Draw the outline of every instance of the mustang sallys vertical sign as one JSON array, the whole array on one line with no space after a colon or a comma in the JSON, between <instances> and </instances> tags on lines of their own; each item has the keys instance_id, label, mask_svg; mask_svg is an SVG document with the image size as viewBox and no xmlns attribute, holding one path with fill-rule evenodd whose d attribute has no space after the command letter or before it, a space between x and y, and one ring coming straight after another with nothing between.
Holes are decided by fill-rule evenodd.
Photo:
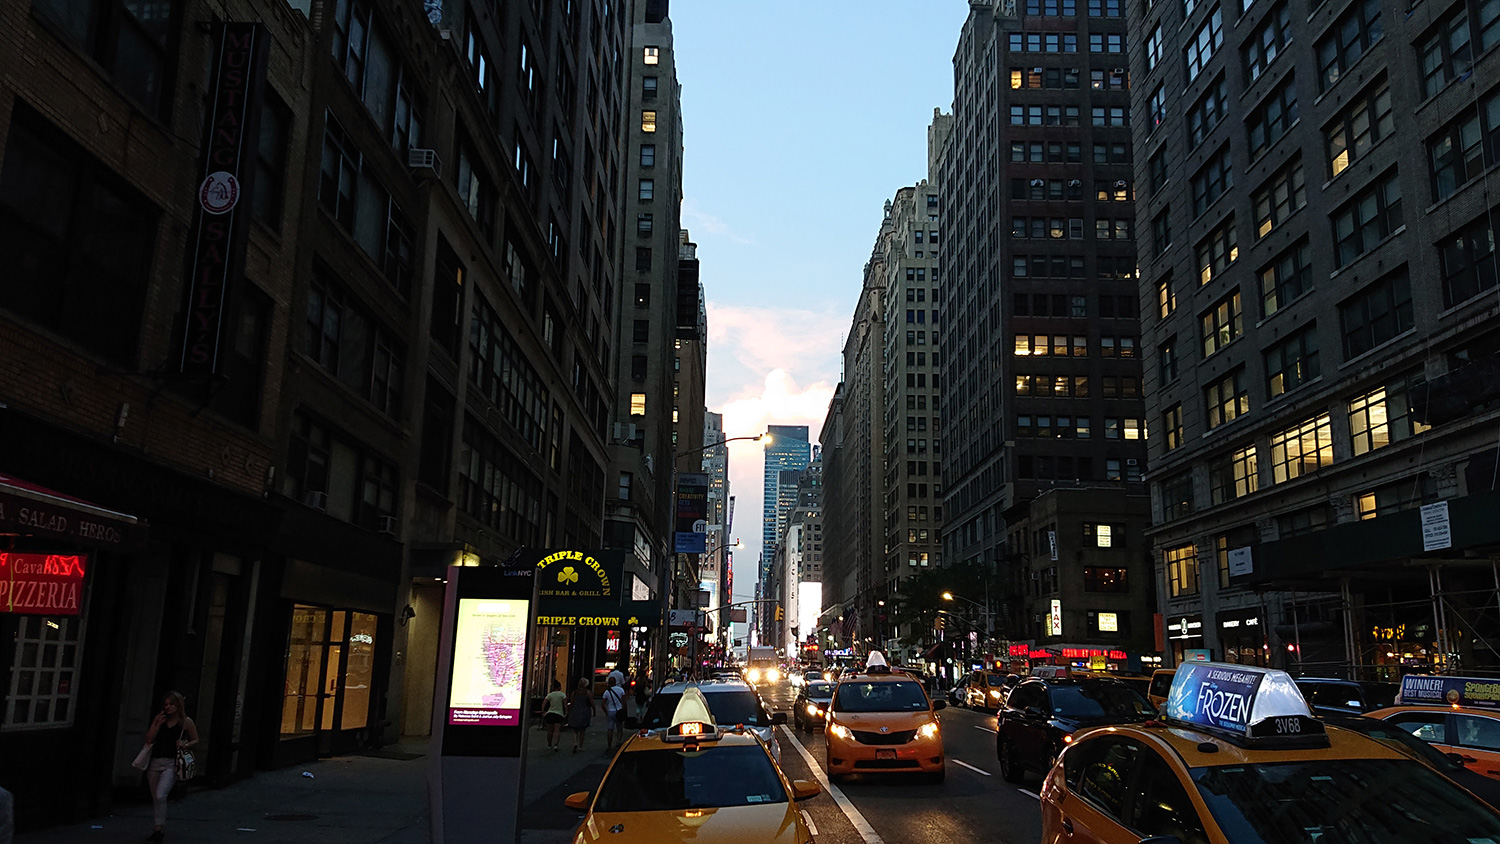
<instances>
[{"instance_id":1,"label":"mustang sallys vertical sign","mask_svg":"<svg viewBox=\"0 0 1500 844\"><path fill-rule=\"evenodd\" d=\"M261 23L231 22L219 25L210 105L202 156L201 177L194 195L194 222L190 239L190 259L182 317L182 345L179 368L183 374L207 378L219 374L226 312L231 307L243 267L258 146L261 105L270 35Z\"/></svg>"}]
</instances>

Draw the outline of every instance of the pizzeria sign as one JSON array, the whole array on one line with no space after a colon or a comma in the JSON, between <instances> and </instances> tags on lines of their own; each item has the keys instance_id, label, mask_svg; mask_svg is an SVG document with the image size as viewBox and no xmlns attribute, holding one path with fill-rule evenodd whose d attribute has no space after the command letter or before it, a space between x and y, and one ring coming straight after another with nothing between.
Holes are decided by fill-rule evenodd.
<instances>
[{"instance_id":1,"label":"pizzeria sign","mask_svg":"<svg viewBox=\"0 0 1500 844\"><path fill-rule=\"evenodd\" d=\"M18 614L56 616L79 616L88 559L87 555L0 552L0 612Z\"/></svg>"}]
</instances>

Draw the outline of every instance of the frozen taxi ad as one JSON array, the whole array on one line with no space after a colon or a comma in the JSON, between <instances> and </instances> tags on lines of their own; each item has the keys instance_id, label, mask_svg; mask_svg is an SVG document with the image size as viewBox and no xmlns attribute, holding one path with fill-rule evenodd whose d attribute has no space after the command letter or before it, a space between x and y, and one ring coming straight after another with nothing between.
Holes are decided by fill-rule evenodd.
<instances>
[{"instance_id":1,"label":"frozen taxi ad","mask_svg":"<svg viewBox=\"0 0 1500 844\"><path fill-rule=\"evenodd\" d=\"M607 771L596 793L580 792L568 796L566 806L586 813L574 839L577 844L604 841L616 844L635 842L775 842L779 844L811 844L813 837L796 803L821 793L817 783L787 780L756 733L743 725L717 724L701 691L691 686L685 689L666 730L642 730L625 743Z\"/></svg>"},{"instance_id":2,"label":"frozen taxi ad","mask_svg":"<svg viewBox=\"0 0 1500 844\"><path fill-rule=\"evenodd\" d=\"M1047 777L1042 791L1043 843L1050 844L1079 840L1118 844L1262 844L1397 843L1500 844L1500 815L1462 788L1395 747L1316 719L1290 676L1279 670L1217 663L1191 663L1178 667L1161 718L1143 724L1103 727L1083 732L1065 751Z\"/></svg>"}]
</instances>

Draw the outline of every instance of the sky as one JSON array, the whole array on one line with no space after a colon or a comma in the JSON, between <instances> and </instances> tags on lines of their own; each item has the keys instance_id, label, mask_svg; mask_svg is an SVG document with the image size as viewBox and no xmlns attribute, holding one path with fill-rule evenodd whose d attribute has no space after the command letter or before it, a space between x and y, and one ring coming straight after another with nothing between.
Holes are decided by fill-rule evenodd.
<instances>
[{"instance_id":1,"label":"sky","mask_svg":"<svg viewBox=\"0 0 1500 844\"><path fill-rule=\"evenodd\" d=\"M726 437L754 436L771 424L807 425L816 442L840 373L842 344L888 198L927 177L926 133L935 108L952 111L952 57L968 8L968 0L676 0L670 9L682 103L685 148L682 223L697 246L708 313L707 408L723 414ZM734 600L751 599L760 551L763 455L759 443L730 443L730 492L736 498L733 536L744 544L734 554Z\"/></svg>"}]
</instances>

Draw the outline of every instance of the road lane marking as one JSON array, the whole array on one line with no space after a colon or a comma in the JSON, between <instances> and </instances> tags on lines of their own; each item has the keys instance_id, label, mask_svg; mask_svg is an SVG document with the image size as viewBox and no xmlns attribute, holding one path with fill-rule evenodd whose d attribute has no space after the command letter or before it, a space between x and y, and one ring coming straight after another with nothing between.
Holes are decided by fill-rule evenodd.
<instances>
[{"instance_id":1,"label":"road lane marking","mask_svg":"<svg viewBox=\"0 0 1500 844\"><path fill-rule=\"evenodd\" d=\"M955 764L976 772L985 776L992 776L991 773L982 769L957 759L952 759L951 761Z\"/></svg>"},{"instance_id":2,"label":"road lane marking","mask_svg":"<svg viewBox=\"0 0 1500 844\"><path fill-rule=\"evenodd\" d=\"M997 733L999 731L997 729L982 725L972 725L977 729L983 730L993 734Z\"/></svg>"},{"instance_id":3,"label":"road lane marking","mask_svg":"<svg viewBox=\"0 0 1500 844\"><path fill-rule=\"evenodd\" d=\"M1040 800L1040 796L1030 791L1025 789L1017 788L1016 791L1026 795L1030 796L1035 799Z\"/></svg>"},{"instance_id":4,"label":"road lane marking","mask_svg":"<svg viewBox=\"0 0 1500 844\"><path fill-rule=\"evenodd\" d=\"M801 743L788 726L782 725L782 729L794 747L803 758L821 785L844 813L866 844L884 844L883 840L873 827L838 787L831 783L813 756Z\"/></svg>"},{"instance_id":5,"label":"road lane marking","mask_svg":"<svg viewBox=\"0 0 1500 844\"><path fill-rule=\"evenodd\" d=\"M804 820L808 827L811 834L816 837L819 833L812 817L805 809L802 813Z\"/></svg>"}]
</instances>

